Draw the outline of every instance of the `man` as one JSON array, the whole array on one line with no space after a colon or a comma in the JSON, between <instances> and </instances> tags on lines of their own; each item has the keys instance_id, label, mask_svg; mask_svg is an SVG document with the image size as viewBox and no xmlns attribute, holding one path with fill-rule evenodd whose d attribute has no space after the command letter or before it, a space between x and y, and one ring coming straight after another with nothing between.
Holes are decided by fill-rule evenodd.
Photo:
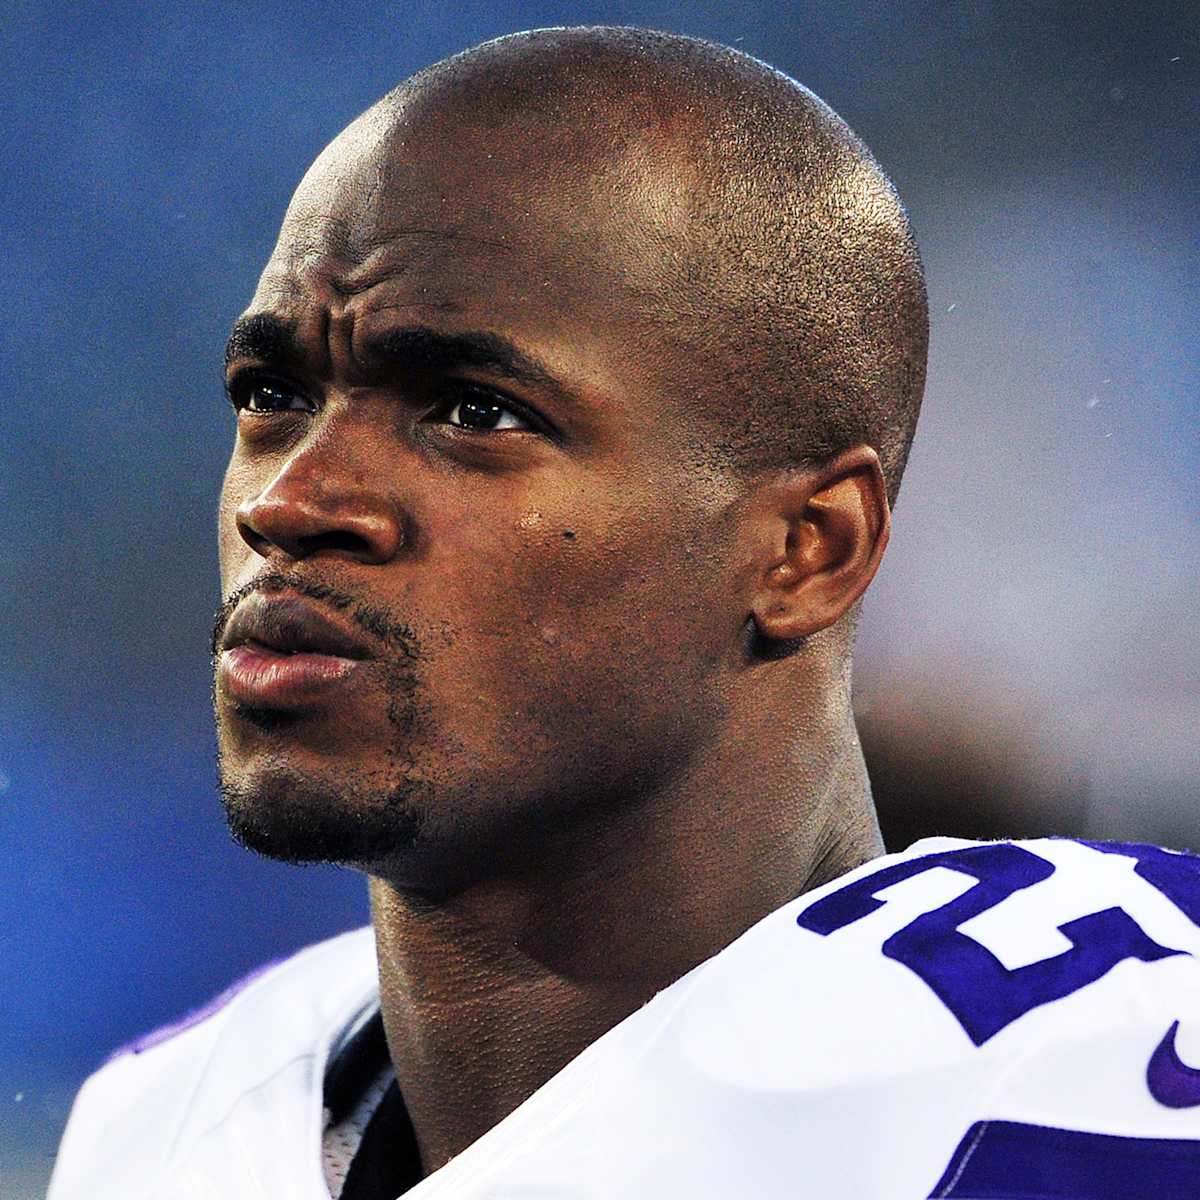
<instances>
[{"instance_id":1,"label":"man","mask_svg":"<svg viewBox=\"0 0 1200 1200\"><path fill-rule=\"evenodd\" d=\"M308 949L193 1019L116 1057L77 1101L52 1186L54 1200L80 1196L688 1196L1055 1196L1193 1195L1200 1163L1200 994L1200 872L1186 855L1105 845L932 843L884 860L850 707L850 663L857 606L881 559L923 388L927 325L920 261L899 200L868 152L833 112L791 80L732 50L661 33L590 29L536 31L491 42L420 73L357 120L324 151L299 186L253 300L228 339L228 385L239 428L219 507L223 604L213 632L222 792L233 831L248 847L282 859L340 861L369 876L375 928Z\"/></svg>"}]
</instances>

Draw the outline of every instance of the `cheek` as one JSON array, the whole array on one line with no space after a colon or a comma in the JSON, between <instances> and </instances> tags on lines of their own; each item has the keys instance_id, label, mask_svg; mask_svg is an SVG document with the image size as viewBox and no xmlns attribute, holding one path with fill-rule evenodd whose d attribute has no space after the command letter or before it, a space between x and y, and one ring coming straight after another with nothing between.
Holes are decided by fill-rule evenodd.
<instances>
[{"instance_id":1,"label":"cheek","mask_svg":"<svg viewBox=\"0 0 1200 1200\"><path fill-rule=\"evenodd\" d=\"M575 510L559 513L526 515L517 525L508 544L496 559L508 565L498 582L509 590L525 618L585 623L596 620L603 610L620 603L622 597L650 582L650 564L662 561L661 528L654 522L638 521L634 514L610 510L601 513Z\"/></svg>"},{"instance_id":2,"label":"cheek","mask_svg":"<svg viewBox=\"0 0 1200 1200\"><path fill-rule=\"evenodd\" d=\"M623 670L640 675L639 660L653 655L657 639L674 624L671 612L688 583L679 579L680 564L676 540L667 532L658 509L649 517L627 512L613 523L613 513L528 513L516 523L504 546L496 546L494 562L504 565L488 573L476 598L495 616L490 624L477 627L487 634L496 668L519 686L575 688L587 677L618 678Z\"/></svg>"},{"instance_id":3,"label":"cheek","mask_svg":"<svg viewBox=\"0 0 1200 1200\"><path fill-rule=\"evenodd\" d=\"M232 588L240 567L249 552L249 548L238 530L236 519L237 508L245 491L246 484L235 464L231 463L224 478L218 500L217 522L218 552L222 594L227 594Z\"/></svg>"},{"instance_id":4,"label":"cheek","mask_svg":"<svg viewBox=\"0 0 1200 1200\"><path fill-rule=\"evenodd\" d=\"M663 526L660 509L644 520L623 522L619 530L603 530L576 517L573 523L549 519L514 533L519 538L478 601L496 618L461 628L453 666L443 677L459 681L455 696L443 694L473 751L492 764L509 764L520 787L552 787L570 778L584 791L602 777L614 785L653 775L668 761L678 761L709 713L701 699L709 688L722 628L716 604L696 605L693 597L711 589L697 579L676 534ZM696 696L696 702L680 706L680 695Z\"/></svg>"}]
</instances>

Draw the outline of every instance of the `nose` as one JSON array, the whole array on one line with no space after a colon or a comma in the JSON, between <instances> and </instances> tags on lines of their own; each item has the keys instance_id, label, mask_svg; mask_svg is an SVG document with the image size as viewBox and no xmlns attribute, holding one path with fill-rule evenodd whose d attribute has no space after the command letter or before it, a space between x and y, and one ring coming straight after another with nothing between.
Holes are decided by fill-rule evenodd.
<instances>
[{"instance_id":1,"label":"nose","mask_svg":"<svg viewBox=\"0 0 1200 1200\"><path fill-rule=\"evenodd\" d=\"M307 450L294 454L261 492L243 501L236 509L235 522L242 539L264 559L280 553L295 561L324 554L367 564L382 564L395 558L405 543L405 515L392 497L348 465L331 461L332 456Z\"/></svg>"}]
</instances>

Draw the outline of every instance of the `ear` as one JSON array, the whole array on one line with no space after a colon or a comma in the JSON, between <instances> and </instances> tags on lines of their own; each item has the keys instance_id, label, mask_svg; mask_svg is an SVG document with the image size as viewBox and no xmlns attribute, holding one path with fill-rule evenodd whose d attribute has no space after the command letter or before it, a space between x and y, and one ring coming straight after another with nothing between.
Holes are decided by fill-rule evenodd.
<instances>
[{"instance_id":1,"label":"ear","mask_svg":"<svg viewBox=\"0 0 1200 1200\"><path fill-rule=\"evenodd\" d=\"M834 625L851 607L873 579L890 535L890 512L882 470L875 450L863 444L846 450L816 467L795 471L762 487L752 507L756 527L754 544L758 547L751 585L750 613L761 635L776 640L801 638Z\"/></svg>"}]
</instances>

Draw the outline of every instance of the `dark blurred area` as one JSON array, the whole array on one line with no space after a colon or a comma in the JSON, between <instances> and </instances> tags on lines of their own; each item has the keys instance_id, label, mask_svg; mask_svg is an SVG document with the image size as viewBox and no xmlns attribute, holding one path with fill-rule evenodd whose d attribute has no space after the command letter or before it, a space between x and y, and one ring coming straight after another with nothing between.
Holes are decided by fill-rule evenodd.
<instances>
[{"instance_id":1,"label":"dark blurred area","mask_svg":"<svg viewBox=\"0 0 1200 1200\"><path fill-rule=\"evenodd\" d=\"M224 2L157 6L115 3L9 5L0 24L0 265L8 307L0 331L0 506L3 645L0 655L0 964L0 1197L39 1197L73 1092L113 1047L201 1002L259 962L368 919L363 882L353 874L255 861L228 841L215 796L206 638L217 602L214 505L233 426L219 383L220 349L271 248L288 195L317 151L360 111L412 70L488 37L536 25L609 22L671 29L733 44L799 78L836 108L871 146L907 201L928 267L933 335L927 398L884 566L866 602L857 658L855 704L887 842L895 849L932 833L979 837L1073 834L1200 848L1197 790L1200 654L1200 374L1195 315L1200 286L1200 41L1195 4L1016 3L466 4Z\"/></svg>"},{"instance_id":2,"label":"dark blurred area","mask_svg":"<svg viewBox=\"0 0 1200 1200\"><path fill-rule=\"evenodd\" d=\"M1065 836L1080 833L1087 813L1088 783L1086 764L1041 751L1029 740L1036 732L1022 715L999 706L982 705L943 694L905 692L874 697L868 713L859 716L859 726L885 842L889 849L901 849L930 834L986 839L1020 836Z\"/></svg>"}]
</instances>

